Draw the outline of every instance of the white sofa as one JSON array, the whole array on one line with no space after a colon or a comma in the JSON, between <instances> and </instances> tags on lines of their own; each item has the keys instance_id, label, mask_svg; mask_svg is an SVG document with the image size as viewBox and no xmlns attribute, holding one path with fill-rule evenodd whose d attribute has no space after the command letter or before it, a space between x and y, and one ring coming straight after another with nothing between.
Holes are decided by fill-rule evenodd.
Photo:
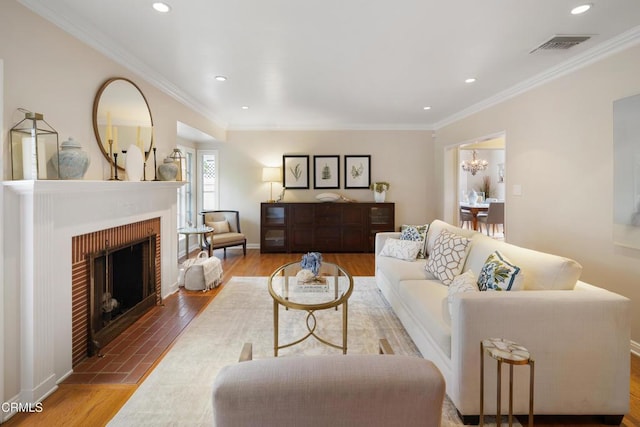
<instances>
[{"instance_id":1,"label":"white sofa","mask_svg":"<svg viewBox=\"0 0 640 427\"><path fill-rule=\"evenodd\" d=\"M583 267L573 260L516 246L436 220L429 227L426 242L427 254L431 253L436 238L443 229L470 238L470 248L462 271L472 270L477 278L489 254L498 250L521 269L524 276L524 290L503 292L472 292L456 294L452 297L451 314L448 302L448 287L425 270L425 260L406 261L379 254L387 238L399 238L400 233L387 232L376 234L376 282L425 358L432 360L445 376L447 393L465 423L474 422L479 414L480 341L489 338L507 338L527 347L535 361L535 390L534 413L538 415L603 415L607 424L619 424L629 408L630 388L630 303L627 298L578 280ZM514 371L514 414L528 414L528 367L515 366ZM485 414L496 413L496 361L485 357ZM502 408L508 408L508 375L504 373Z\"/></svg>"}]
</instances>

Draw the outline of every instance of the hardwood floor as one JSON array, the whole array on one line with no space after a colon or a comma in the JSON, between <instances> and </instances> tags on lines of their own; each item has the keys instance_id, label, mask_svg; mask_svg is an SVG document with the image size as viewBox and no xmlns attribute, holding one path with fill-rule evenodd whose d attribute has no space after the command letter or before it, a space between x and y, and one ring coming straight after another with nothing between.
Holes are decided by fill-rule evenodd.
<instances>
[{"instance_id":1,"label":"hardwood floor","mask_svg":"<svg viewBox=\"0 0 640 427\"><path fill-rule=\"evenodd\" d=\"M58 390L43 401L43 411L39 413L19 413L3 425L13 426L103 426L115 415L162 357L163 353L148 372L135 384L61 384ZM267 276L278 266L285 263L300 260L302 254L260 254L258 250L249 249L245 258L240 251L228 250L225 260L221 250L214 253L222 260L225 279L221 288L204 293L196 292L182 291L165 299L165 305L176 304L179 299L185 295L207 299L206 304L194 304L194 310L199 310L213 300L228 279L234 276ZM374 258L372 254L323 254L324 260L336 263L342 266L354 276L374 276ZM630 413L626 415L621 425L626 427L640 426L640 358L631 356L631 378ZM535 424L549 426L600 426L600 420L583 417L536 417ZM527 419L521 419L524 426Z\"/></svg>"}]
</instances>

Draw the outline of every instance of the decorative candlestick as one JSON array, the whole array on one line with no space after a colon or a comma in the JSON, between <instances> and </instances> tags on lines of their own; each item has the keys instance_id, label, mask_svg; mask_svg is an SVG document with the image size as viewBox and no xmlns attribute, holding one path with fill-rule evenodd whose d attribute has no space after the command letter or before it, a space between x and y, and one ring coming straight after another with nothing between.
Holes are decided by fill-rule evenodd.
<instances>
[{"instance_id":1,"label":"decorative candlestick","mask_svg":"<svg viewBox=\"0 0 640 427\"><path fill-rule=\"evenodd\" d=\"M114 180L121 180L118 177L117 159L118 154L117 152L113 154L114 159L115 171L115 176Z\"/></svg>"},{"instance_id":2,"label":"decorative candlestick","mask_svg":"<svg viewBox=\"0 0 640 427\"><path fill-rule=\"evenodd\" d=\"M111 160L113 157L113 139L109 139L108 141L109 147L109 159ZM113 164L112 164L110 160L110 176L109 180L115 180L114 173L115 160ZM117 170L117 165L116 168Z\"/></svg>"},{"instance_id":3,"label":"decorative candlestick","mask_svg":"<svg viewBox=\"0 0 640 427\"><path fill-rule=\"evenodd\" d=\"M146 176L146 160L149 153L150 152L146 151L144 153L143 170L143 181L147 181Z\"/></svg>"},{"instance_id":4,"label":"decorative candlestick","mask_svg":"<svg viewBox=\"0 0 640 427\"><path fill-rule=\"evenodd\" d=\"M153 181L159 181L157 174L157 166L156 151L156 147L153 147L152 150L153 150L154 158L154 177Z\"/></svg>"}]
</instances>

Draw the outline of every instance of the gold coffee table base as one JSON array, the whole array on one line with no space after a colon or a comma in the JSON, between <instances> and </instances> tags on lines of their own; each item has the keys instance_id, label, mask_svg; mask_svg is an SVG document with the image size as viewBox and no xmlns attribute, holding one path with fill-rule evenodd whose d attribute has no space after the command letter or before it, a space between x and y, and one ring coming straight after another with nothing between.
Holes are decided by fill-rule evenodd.
<instances>
[{"instance_id":1,"label":"gold coffee table base","mask_svg":"<svg viewBox=\"0 0 640 427\"><path fill-rule=\"evenodd\" d=\"M293 346L302 342L312 336L320 342L331 347L342 350L345 355L347 352L347 336L348 314L348 305L346 300L343 305L342 345L332 343L316 334L315 331L317 324L316 318L314 314L315 310L308 310L305 323L309 332L299 339L287 344L279 345L279 303L274 299L274 356L278 356L278 350ZM310 325L310 320L313 320L313 325Z\"/></svg>"},{"instance_id":2,"label":"gold coffee table base","mask_svg":"<svg viewBox=\"0 0 640 427\"><path fill-rule=\"evenodd\" d=\"M484 426L484 355L485 351L493 358L497 360L497 399L496 404L497 408L496 421L498 427L501 427L501 386L502 374L501 370L503 361L509 365L509 411L508 418L509 426L512 427L513 409L513 365L529 365L530 369L529 389L529 409L528 426L533 427L534 382L534 360L531 359L529 351L524 347L512 341L495 338L484 340L480 343L481 356L480 361L481 365L480 376L480 426Z\"/></svg>"},{"instance_id":3,"label":"gold coffee table base","mask_svg":"<svg viewBox=\"0 0 640 427\"><path fill-rule=\"evenodd\" d=\"M324 261L317 275L317 280L300 282L296 276L300 269L300 262L293 262L284 265L275 270L270 277L268 283L268 288L273 300L274 332L274 356L278 356L278 350L296 345L311 337L328 346L342 350L343 354L347 353L348 300L353 290L353 279L350 274L338 265ZM279 313L280 305L284 306L286 310L293 309L307 312L305 320L307 333L299 339L283 345L279 345ZM333 309L338 310L338 306L342 306L342 341L341 345L330 341L320 336L316 332L318 322L316 318L315 311Z\"/></svg>"}]
</instances>

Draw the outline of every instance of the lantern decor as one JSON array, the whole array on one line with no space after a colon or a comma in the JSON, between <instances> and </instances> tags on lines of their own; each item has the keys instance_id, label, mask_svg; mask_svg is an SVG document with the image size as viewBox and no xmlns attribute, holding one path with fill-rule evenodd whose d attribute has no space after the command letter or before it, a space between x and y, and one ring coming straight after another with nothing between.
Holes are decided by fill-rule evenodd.
<instances>
[{"instance_id":1,"label":"lantern decor","mask_svg":"<svg viewBox=\"0 0 640 427\"><path fill-rule=\"evenodd\" d=\"M174 148L172 153L169 157L173 159L175 164L178 168L177 172L176 181L183 181L182 170L183 172L183 166L184 156L178 148Z\"/></svg>"},{"instance_id":2,"label":"lantern decor","mask_svg":"<svg viewBox=\"0 0 640 427\"><path fill-rule=\"evenodd\" d=\"M18 110L25 113L25 118L10 129L11 145L10 143L12 175L12 180L34 180L59 179L59 150L58 133L44 119L42 113L35 113L22 109ZM55 167L48 165L51 158L58 163Z\"/></svg>"}]
</instances>

